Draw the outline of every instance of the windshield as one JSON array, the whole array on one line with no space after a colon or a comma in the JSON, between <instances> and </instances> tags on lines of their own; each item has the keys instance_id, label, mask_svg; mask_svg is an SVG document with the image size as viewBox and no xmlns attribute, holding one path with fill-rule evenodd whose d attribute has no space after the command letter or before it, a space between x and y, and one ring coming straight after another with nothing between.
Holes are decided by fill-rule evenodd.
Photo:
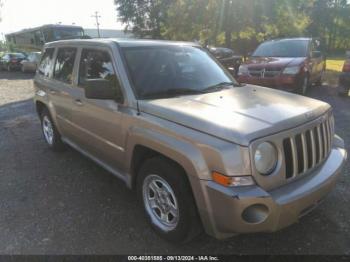
<instances>
[{"instance_id":1,"label":"windshield","mask_svg":"<svg viewBox=\"0 0 350 262\"><path fill-rule=\"evenodd\" d=\"M189 46L159 46L157 47L124 47L122 48L131 80L138 98L143 99L167 97L217 91L223 88L229 88L238 83L227 73L212 59L208 53L200 48Z\"/></svg>"},{"instance_id":2,"label":"windshield","mask_svg":"<svg viewBox=\"0 0 350 262\"><path fill-rule=\"evenodd\" d=\"M274 41L266 42L260 45L253 54L252 56L267 57L305 57L307 56L308 46L309 41L307 40L284 40L280 41Z\"/></svg>"}]
</instances>

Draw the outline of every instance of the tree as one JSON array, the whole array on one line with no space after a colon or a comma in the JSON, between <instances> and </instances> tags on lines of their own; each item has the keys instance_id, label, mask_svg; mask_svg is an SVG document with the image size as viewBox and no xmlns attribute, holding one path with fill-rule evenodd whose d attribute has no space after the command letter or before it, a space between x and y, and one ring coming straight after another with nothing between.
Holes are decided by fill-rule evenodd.
<instances>
[{"instance_id":1,"label":"tree","mask_svg":"<svg viewBox=\"0 0 350 262\"><path fill-rule=\"evenodd\" d=\"M119 20L126 25L125 30L130 29L136 35L140 37L149 37L157 39L162 37L161 31L163 25L166 20L167 14L167 10L173 0L114 0L117 9Z\"/></svg>"},{"instance_id":2,"label":"tree","mask_svg":"<svg viewBox=\"0 0 350 262\"><path fill-rule=\"evenodd\" d=\"M311 36L321 38L330 51L350 49L350 0L344 0L222 0L115 0L121 21L137 35L142 37L147 36L154 38L162 38L174 40L199 41L205 45L209 44L230 47L244 54L255 49L258 44L268 39L286 37Z\"/></svg>"},{"instance_id":3,"label":"tree","mask_svg":"<svg viewBox=\"0 0 350 262\"><path fill-rule=\"evenodd\" d=\"M175 0L167 11L167 20L164 25L163 36L168 39L177 40L183 40L188 41L201 40L203 44L208 44L215 34L216 24L217 26L216 14L218 7L218 0L203 0L199 1L189 0Z\"/></svg>"},{"instance_id":4,"label":"tree","mask_svg":"<svg viewBox=\"0 0 350 262\"><path fill-rule=\"evenodd\" d=\"M310 15L311 22L308 28L308 32L312 35L316 37L320 37L326 43L328 51L333 51L337 49L345 49L350 47L350 30L348 26L350 22L350 4L345 0L314 0L314 4L312 9Z\"/></svg>"}]
</instances>

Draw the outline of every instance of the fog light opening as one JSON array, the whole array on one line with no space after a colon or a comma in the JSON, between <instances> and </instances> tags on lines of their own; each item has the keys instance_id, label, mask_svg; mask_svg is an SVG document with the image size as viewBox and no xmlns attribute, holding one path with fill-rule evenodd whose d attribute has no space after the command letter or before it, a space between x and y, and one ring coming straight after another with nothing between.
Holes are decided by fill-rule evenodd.
<instances>
[{"instance_id":1,"label":"fog light opening","mask_svg":"<svg viewBox=\"0 0 350 262\"><path fill-rule=\"evenodd\" d=\"M243 211L242 216L243 220L248 223L251 224L259 224L264 222L267 218L269 214L269 210L268 207L262 204L256 204L248 207Z\"/></svg>"}]
</instances>

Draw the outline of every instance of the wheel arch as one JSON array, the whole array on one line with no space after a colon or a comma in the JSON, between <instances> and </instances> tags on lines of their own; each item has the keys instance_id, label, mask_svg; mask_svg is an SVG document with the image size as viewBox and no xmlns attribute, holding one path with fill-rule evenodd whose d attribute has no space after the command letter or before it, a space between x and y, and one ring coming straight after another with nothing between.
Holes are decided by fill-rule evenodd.
<instances>
[{"instance_id":1,"label":"wheel arch","mask_svg":"<svg viewBox=\"0 0 350 262\"><path fill-rule=\"evenodd\" d=\"M48 106L44 103L43 102L38 100L38 101L35 102L36 110L37 113L40 118L41 114L45 108L48 110L49 110Z\"/></svg>"}]
</instances>

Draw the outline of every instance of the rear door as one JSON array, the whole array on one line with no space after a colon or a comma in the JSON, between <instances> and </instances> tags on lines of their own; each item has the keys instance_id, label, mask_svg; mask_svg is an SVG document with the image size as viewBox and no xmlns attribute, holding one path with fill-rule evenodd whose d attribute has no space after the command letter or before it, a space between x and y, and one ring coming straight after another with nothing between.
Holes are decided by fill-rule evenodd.
<instances>
[{"instance_id":1,"label":"rear door","mask_svg":"<svg viewBox=\"0 0 350 262\"><path fill-rule=\"evenodd\" d=\"M77 91L74 94L75 109L73 111L73 120L75 128L74 139L80 147L87 151L92 155L111 167L118 170L122 166L124 155L124 148L125 134L122 129L121 125L123 116L123 101L122 94L118 100L99 100L86 98L84 88L89 80L105 79L111 82L112 88L116 89L117 93L121 95L121 90L118 77L115 68L112 57L112 52L106 47L99 48L82 48L79 66L79 74Z\"/></svg>"},{"instance_id":2,"label":"rear door","mask_svg":"<svg viewBox=\"0 0 350 262\"><path fill-rule=\"evenodd\" d=\"M53 73L49 91L50 99L56 112L56 117L60 127L62 135L70 137L72 132L72 110L74 105L72 96L74 79L74 72L75 64L77 53L77 48L73 47L60 47L57 49L57 53L53 69Z\"/></svg>"}]
</instances>

